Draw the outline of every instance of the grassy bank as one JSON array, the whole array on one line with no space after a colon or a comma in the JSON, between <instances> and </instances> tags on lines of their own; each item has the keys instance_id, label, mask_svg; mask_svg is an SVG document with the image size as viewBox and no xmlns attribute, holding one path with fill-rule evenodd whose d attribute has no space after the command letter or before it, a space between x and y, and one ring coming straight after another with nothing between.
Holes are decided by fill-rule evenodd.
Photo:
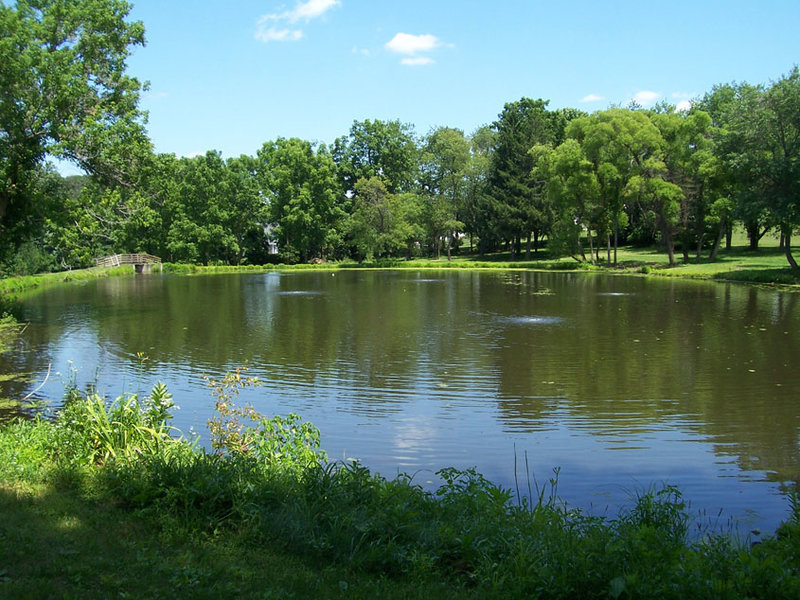
<instances>
[{"instance_id":1,"label":"grassy bank","mask_svg":"<svg viewBox=\"0 0 800 600\"><path fill-rule=\"evenodd\" d=\"M18 295L31 290L67 282L88 280L113 276L134 275L133 265L110 268L94 268L24 276L19 276L0 279L0 309L4 308L2 301L8 302Z\"/></svg>"},{"instance_id":2,"label":"grassy bank","mask_svg":"<svg viewBox=\"0 0 800 600\"><path fill-rule=\"evenodd\" d=\"M604 253L597 264L577 261L571 258L552 258L544 250L533 256L531 260L513 258L507 253L498 253L481 257L474 255L454 255L450 260L444 257L436 259L386 259L358 262L351 261L331 262L317 264L277 265L207 266L166 263L163 268L165 273L188 274L239 272L297 271L351 269L497 269L560 271L583 271L713 280L730 281L798 287L798 274L788 267L784 253L778 248L776 240L767 240L759 250L753 251L745 245L735 245L731 250L721 250L713 263L707 258L693 259L670 266L666 254L654 248L621 247L617 252L617 265L609 264Z\"/></svg>"},{"instance_id":3,"label":"grassy bank","mask_svg":"<svg viewBox=\"0 0 800 600\"><path fill-rule=\"evenodd\" d=\"M787 507L788 522L757 546L718 532L690 538L688 511L679 491L670 487L640 494L619 516L589 517L564 505L557 497L555 478L542 488L531 486L531 499L492 484L474 471L442 470L443 486L435 493L425 492L408 477L386 480L356 463L330 464L318 446L318 431L294 417L266 419L233 403L237 389L248 381L240 372L212 384L218 412L209 424L214 451L206 452L169 429L171 400L164 386L156 386L147 399L121 398L110 406L97 398L73 396L55 421L19 422L0 431L0 596L10 598L71 597L152 597L333 598L800 598L800 502Z\"/></svg>"}]
</instances>

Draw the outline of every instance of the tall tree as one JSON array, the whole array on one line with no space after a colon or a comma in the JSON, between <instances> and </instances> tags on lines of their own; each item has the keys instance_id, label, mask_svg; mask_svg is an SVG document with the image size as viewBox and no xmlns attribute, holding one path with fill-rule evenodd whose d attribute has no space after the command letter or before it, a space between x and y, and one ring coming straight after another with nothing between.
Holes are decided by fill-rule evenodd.
<instances>
[{"instance_id":1,"label":"tall tree","mask_svg":"<svg viewBox=\"0 0 800 600\"><path fill-rule=\"evenodd\" d=\"M281 252L294 260L306 261L313 258L328 258L336 251L343 241L343 224L346 214L342 207L344 197L336 181L336 168L332 158L325 147L316 148L309 142L295 138L287 139L280 138L274 142L266 143L258 152L260 188L269 204L270 222L275 225Z\"/></svg>"},{"instance_id":2,"label":"tall tree","mask_svg":"<svg viewBox=\"0 0 800 600\"><path fill-rule=\"evenodd\" d=\"M663 137L644 111L614 108L594 113L588 117L575 119L567 128L567 135L579 141L586 157L593 165L600 188L600 202L603 207L605 221L609 223L609 236L613 233L614 265L617 260L618 237L621 226L628 219L628 215L623 215L627 200L631 207L635 203L655 222L662 215L657 224L662 231L668 250L674 261L672 245L672 229L675 225L670 215L662 211L672 207L662 193L668 190L656 184L650 185L649 180L661 177L665 169L662 158L661 149Z\"/></svg>"},{"instance_id":3,"label":"tall tree","mask_svg":"<svg viewBox=\"0 0 800 600\"><path fill-rule=\"evenodd\" d=\"M539 238L547 232L551 219L550 211L545 198L543 182L536 180L532 174L537 157L529 152L536 144L551 145L556 141L557 128L553 114L547 111L548 101L523 98L518 101L506 104L492 127L496 132L496 142L490 178L494 217L499 220L498 229L501 236L511 243L512 257L516 252L523 239L527 239L526 256L530 254L532 236L536 250Z\"/></svg>"},{"instance_id":4,"label":"tall tree","mask_svg":"<svg viewBox=\"0 0 800 600\"><path fill-rule=\"evenodd\" d=\"M555 217L548 248L553 253L560 251L575 257L580 253L582 260L586 260L581 240L585 231L590 245L590 260L595 261L592 228L596 228L599 215L600 186L591 162L587 160L579 143L573 139L569 139L554 149L540 145L531 150L538 155L535 175L546 182L546 192L553 206Z\"/></svg>"},{"instance_id":5,"label":"tall tree","mask_svg":"<svg viewBox=\"0 0 800 600\"><path fill-rule=\"evenodd\" d=\"M687 112L668 112L654 113L651 118L665 140L662 146L667 172L665 178L681 188L683 195L680 208L679 225L684 261L688 261L690 248L694 245L696 258L700 260L703 246L708 232L707 221L715 201L719 199L721 186L720 161L713 153L712 138L712 120L710 114L695 108Z\"/></svg>"},{"instance_id":6,"label":"tall tree","mask_svg":"<svg viewBox=\"0 0 800 600\"><path fill-rule=\"evenodd\" d=\"M391 121L373 120L368 119L363 121L355 121L351 127L349 134L335 140L332 151L332 155L339 169L345 192L353 192L356 181L373 177L381 177L390 193L412 191L416 184L419 156L413 128L396 120Z\"/></svg>"},{"instance_id":7,"label":"tall tree","mask_svg":"<svg viewBox=\"0 0 800 600\"><path fill-rule=\"evenodd\" d=\"M729 153L729 159L740 171L745 180L746 187L751 190L750 197L760 198L773 220L779 225L784 242L785 257L793 269L798 270L798 264L791 251L791 238L793 231L800 223L800 71L796 66L790 73L773 83L760 94L749 96L739 103L739 112L730 127L730 135L741 144Z\"/></svg>"},{"instance_id":8,"label":"tall tree","mask_svg":"<svg viewBox=\"0 0 800 600\"><path fill-rule=\"evenodd\" d=\"M743 223L752 250L756 250L761 238L777 225L769 209L766 196L759 189L752 167L750 143L752 139L752 116L758 112L757 108L764 90L762 86L752 85L745 83L733 83L716 86L699 101L698 108L709 114L712 120L713 153L720 164L719 181L724 190L724 196L730 198L730 219L735 218ZM733 229L729 222L728 236Z\"/></svg>"},{"instance_id":9,"label":"tall tree","mask_svg":"<svg viewBox=\"0 0 800 600\"><path fill-rule=\"evenodd\" d=\"M425 190L427 194L427 221L430 237L438 257L440 246L443 239L449 260L453 243L463 228L461 216L466 188L466 173L470 158L470 143L461 130L447 127L440 127L432 131L426 138L423 150L423 177Z\"/></svg>"},{"instance_id":10,"label":"tall tree","mask_svg":"<svg viewBox=\"0 0 800 600\"><path fill-rule=\"evenodd\" d=\"M128 174L140 156L148 154L150 149L142 126L143 116L137 106L142 85L134 78L125 74L126 62L132 48L144 44L144 29L141 23L126 21L131 6L123 0L18 0L12 4L0 3L0 234L6 236L25 216L36 199L34 187L37 170L49 155L73 161L88 172L129 182Z\"/></svg>"},{"instance_id":11,"label":"tall tree","mask_svg":"<svg viewBox=\"0 0 800 600\"><path fill-rule=\"evenodd\" d=\"M226 184L226 165L219 152L209 151L203 156L179 159L176 171L177 185L177 200L171 226L169 230L167 248L174 259L185 261L200 261L204 264L214 261L225 261L235 245L235 239L226 225L229 215L229 208L224 200L227 195Z\"/></svg>"},{"instance_id":12,"label":"tall tree","mask_svg":"<svg viewBox=\"0 0 800 600\"><path fill-rule=\"evenodd\" d=\"M353 212L349 220L349 229L350 239L361 257L369 259L410 254L413 244L420 239L421 233L418 221L420 210L420 199L415 193L392 194L379 176L358 180L355 186Z\"/></svg>"},{"instance_id":13,"label":"tall tree","mask_svg":"<svg viewBox=\"0 0 800 600\"><path fill-rule=\"evenodd\" d=\"M482 126L473 133L470 140L470 155L465 176L465 192L461 215L465 231L469 237L471 248L476 238L490 240L496 237L491 230L493 225L492 220L485 218L488 214L491 203L489 199L489 179L495 143L495 132L488 126ZM479 242L479 249L485 249L485 245Z\"/></svg>"}]
</instances>

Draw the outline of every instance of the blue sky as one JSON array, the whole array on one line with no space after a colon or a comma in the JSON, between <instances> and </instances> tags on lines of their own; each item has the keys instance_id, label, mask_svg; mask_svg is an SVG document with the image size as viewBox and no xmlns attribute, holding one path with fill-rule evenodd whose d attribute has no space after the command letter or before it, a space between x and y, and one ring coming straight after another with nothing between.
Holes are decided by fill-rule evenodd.
<instances>
[{"instance_id":1,"label":"blue sky","mask_svg":"<svg viewBox=\"0 0 800 600\"><path fill-rule=\"evenodd\" d=\"M144 22L148 43L129 58L129 72L151 84L140 105L149 112L148 130L157 152L191 155L213 149L227 157L255 153L264 142L285 136L329 143L347 133L354 119L397 119L412 124L420 135L441 124L463 129L467 134L495 119L505 103L526 97L549 99L551 108L573 106L590 112L639 97L643 105L660 98L676 104L709 91L714 84L735 81L765 83L779 78L800 60L800 0L724 1L565 1L481 0L136 0L130 17Z\"/></svg>"}]
</instances>

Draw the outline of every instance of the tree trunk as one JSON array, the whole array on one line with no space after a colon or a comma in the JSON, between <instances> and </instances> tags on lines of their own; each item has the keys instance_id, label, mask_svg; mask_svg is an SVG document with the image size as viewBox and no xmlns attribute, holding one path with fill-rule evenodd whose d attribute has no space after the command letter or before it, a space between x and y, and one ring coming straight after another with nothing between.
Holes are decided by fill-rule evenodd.
<instances>
[{"instance_id":1,"label":"tree trunk","mask_svg":"<svg viewBox=\"0 0 800 600\"><path fill-rule=\"evenodd\" d=\"M785 239L785 245L784 249L785 255L790 266L794 271L798 272L798 264L794 258L792 254L791 247L791 235L792 231L791 226L785 225L781 227L782 231L782 234Z\"/></svg>"},{"instance_id":2,"label":"tree trunk","mask_svg":"<svg viewBox=\"0 0 800 600\"><path fill-rule=\"evenodd\" d=\"M674 243L671 235L667 230L662 231L664 240L668 254L670 266L675 266Z\"/></svg>"},{"instance_id":3,"label":"tree trunk","mask_svg":"<svg viewBox=\"0 0 800 600\"><path fill-rule=\"evenodd\" d=\"M531 260L531 246L532 232L529 231L527 235L526 248L526 258L524 258L528 261Z\"/></svg>"},{"instance_id":4,"label":"tree trunk","mask_svg":"<svg viewBox=\"0 0 800 600\"><path fill-rule=\"evenodd\" d=\"M582 262L587 262L581 238L581 236L578 236L578 247L582 260Z\"/></svg>"},{"instance_id":5,"label":"tree trunk","mask_svg":"<svg viewBox=\"0 0 800 600\"><path fill-rule=\"evenodd\" d=\"M732 248L733 222L728 222L726 230L726 251L730 251Z\"/></svg>"},{"instance_id":6,"label":"tree trunk","mask_svg":"<svg viewBox=\"0 0 800 600\"><path fill-rule=\"evenodd\" d=\"M595 257L594 252L593 237L590 229L587 229L587 237L589 242L590 250L591 263L595 265Z\"/></svg>"},{"instance_id":7,"label":"tree trunk","mask_svg":"<svg viewBox=\"0 0 800 600\"><path fill-rule=\"evenodd\" d=\"M617 257L618 241L619 219L619 212L615 213L614 234L614 266L617 266Z\"/></svg>"},{"instance_id":8,"label":"tree trunk","mask_svg":"<svg viewBox=\"0 0 800 600\"><path fill-rule=\"evenodd\" d=\"M759 232L759 228L758 223L749 222L745 223L745 227L749 241L749 248L752 250L757 250L760 237L758 234Z\"/></svg>"},{"instance_id":9,"label":"tree trunk","mask_svg":"<svg viewBox=\"0 0 800 600\"><path fill-rule=\"evenodd\" d=\"M723 236L727 230L727 226L726 219L722 218L719 229L718 234L716 238L709 257L710 261L715 261L719 247L720 247Z\"/></svg>"}]
</instances>

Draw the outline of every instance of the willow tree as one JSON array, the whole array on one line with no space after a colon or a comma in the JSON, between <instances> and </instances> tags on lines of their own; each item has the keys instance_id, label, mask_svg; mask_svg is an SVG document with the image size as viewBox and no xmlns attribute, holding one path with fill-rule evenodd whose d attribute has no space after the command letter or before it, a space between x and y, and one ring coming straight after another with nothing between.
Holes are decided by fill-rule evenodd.
<instances>
[{"instance_id":1,"label":"willow tree","mask_svg":"<svg viewBox=\"0 0 800 600\"><path fill-rule=\"evenodd\" d=\"M608 224L608 246L613 235L614 265L616 261L620 227L629 220L624 212L627 203L638 205L644 214L657 218L660 212L664 218L659 221L669 251L672 257L672 239L671 228L674 224L670 216L663 213L663 209L671 206L663 193L667 189L658 184L646 185L650 179L660 179L665 171L662 155L663 137L645 112L614 108L574 120L567 128L567 136L579 141L587 160L592 163L599 186L599 201Z\"/></svg>"}]
</instances>

